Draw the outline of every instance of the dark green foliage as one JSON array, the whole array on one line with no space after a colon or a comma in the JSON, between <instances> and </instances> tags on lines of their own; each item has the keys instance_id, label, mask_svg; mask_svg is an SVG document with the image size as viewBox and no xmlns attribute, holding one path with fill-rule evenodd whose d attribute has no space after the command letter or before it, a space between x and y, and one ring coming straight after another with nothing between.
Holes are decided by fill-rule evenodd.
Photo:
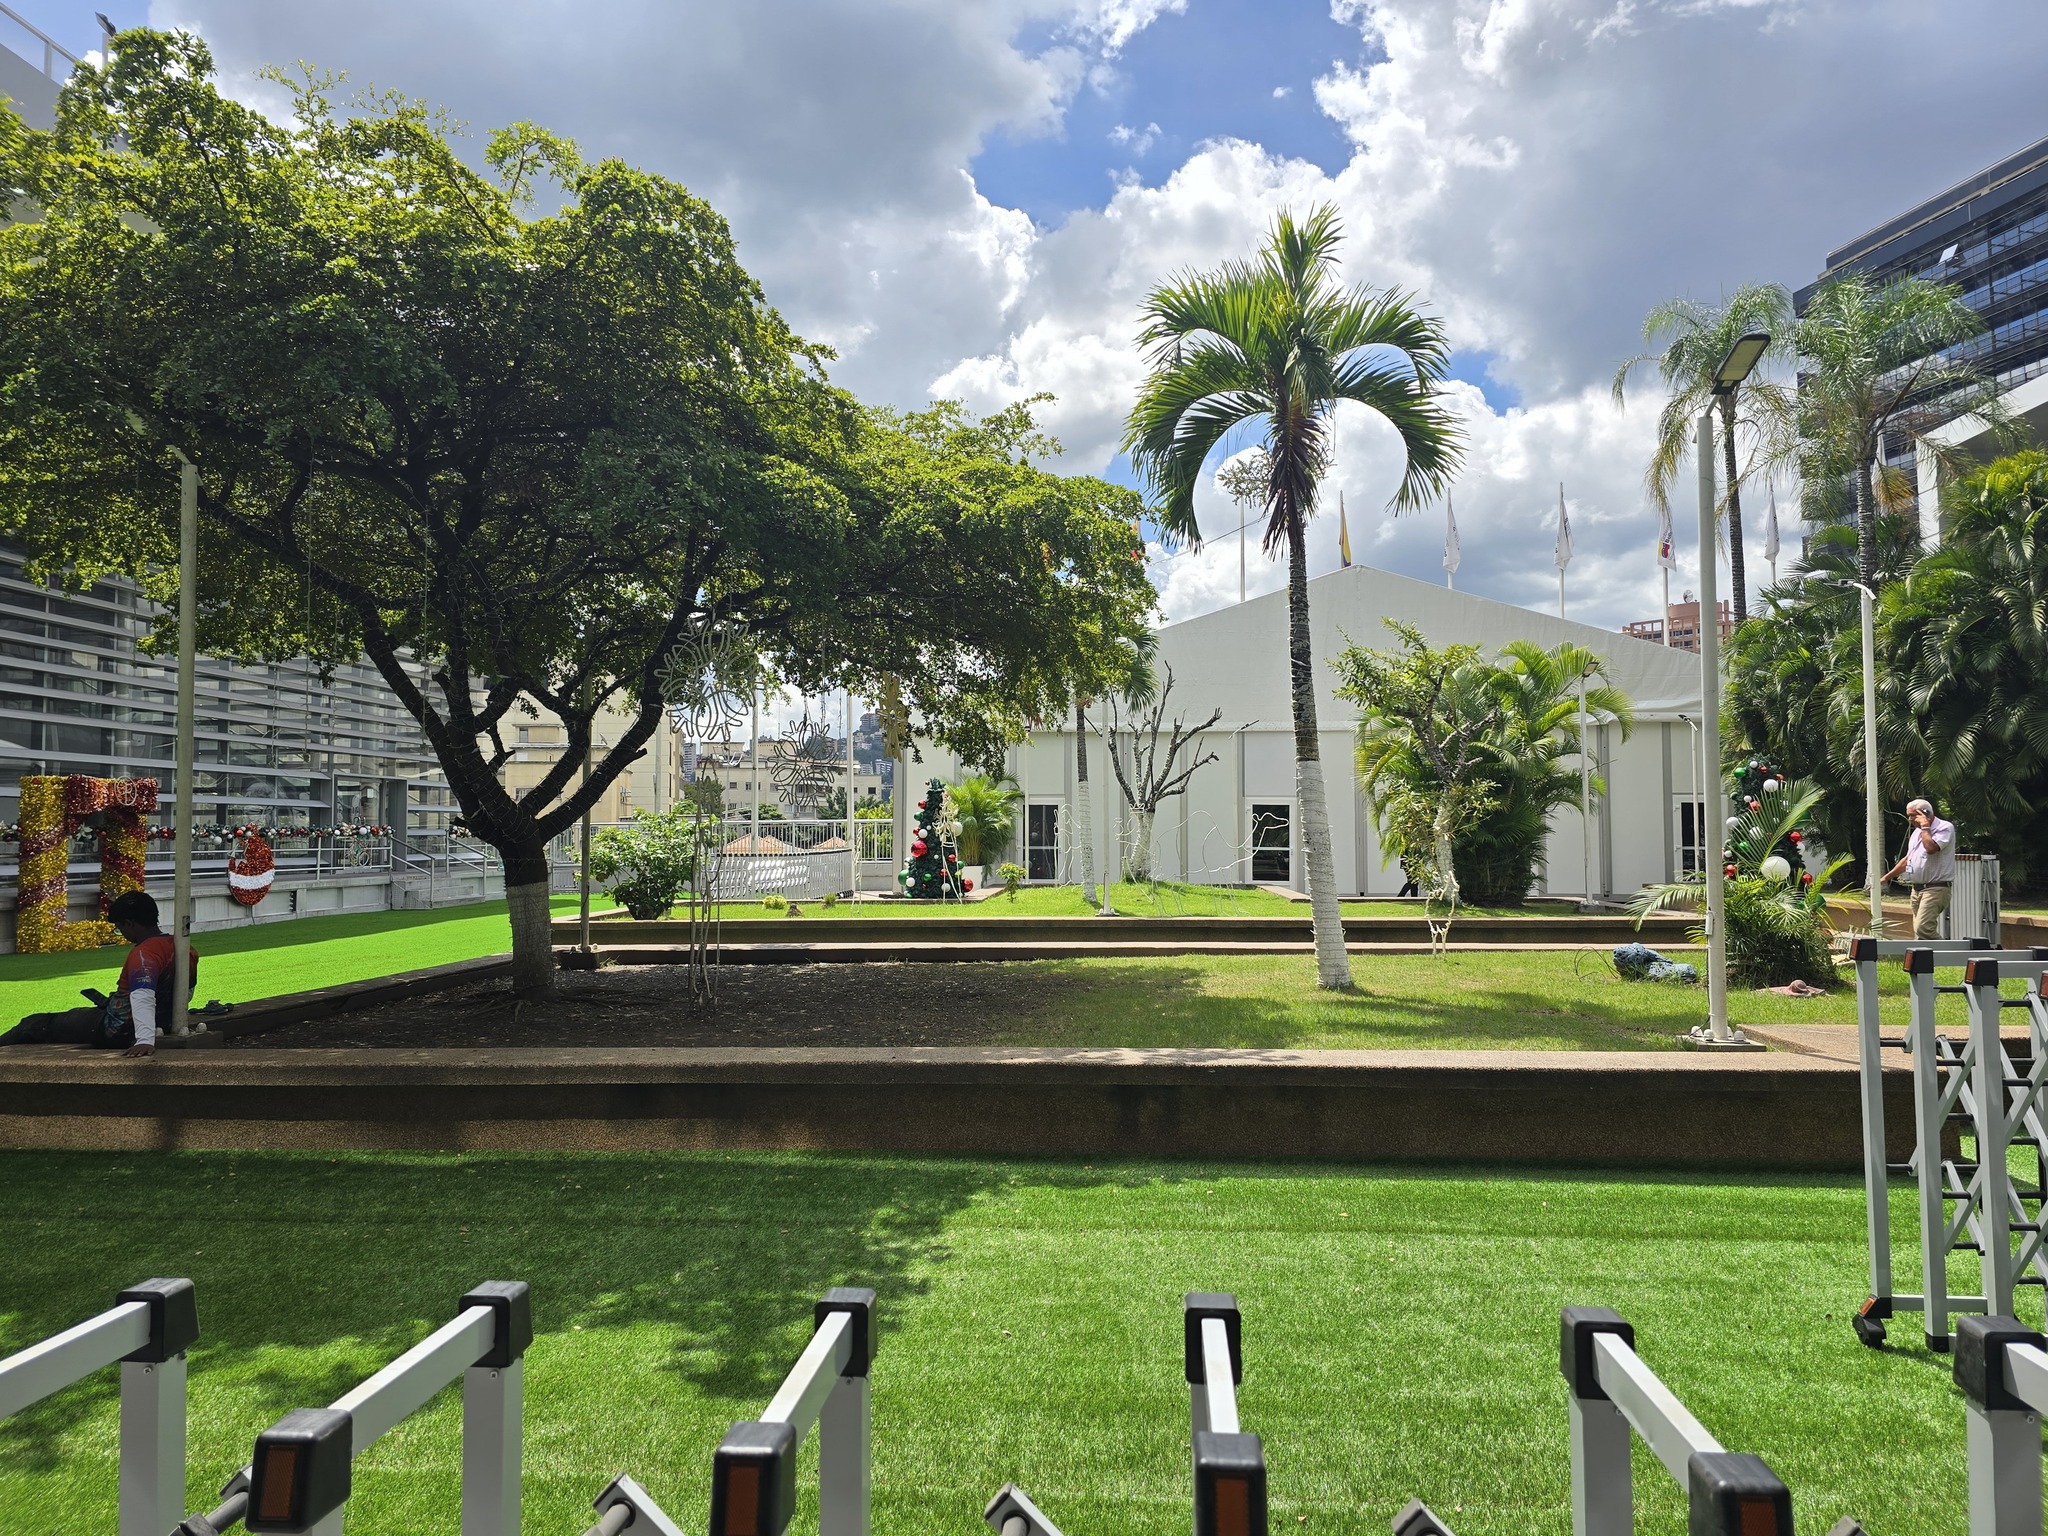
<instances>
[{"instance_id":1,"label":"dark green foliage","mask_svg":"<svg viewBox=\"0 0 2048 1536\"><path fill-rule=\"evenodd\" d=\"M700 855L699 811L687 802L662 813L640 811L628 826L602 828L593 835L591 850L591 880L609 890L636 920L663 918L691 887Z\"/></svg>"},{"instance_id":2,"label":"dark green foliage","mask_svg":"<svg viewBox=\"0 0 2048 1536\"><path fill-rule=\"evenodd\" d=\"M943 781L935 778L928 782L926 795L916 805L907 860L899 882L908 896L929 900L957 898L961 893L957 854L947 851L958 833L946 837L948 798Z\"/></svg>"}]
</instances>

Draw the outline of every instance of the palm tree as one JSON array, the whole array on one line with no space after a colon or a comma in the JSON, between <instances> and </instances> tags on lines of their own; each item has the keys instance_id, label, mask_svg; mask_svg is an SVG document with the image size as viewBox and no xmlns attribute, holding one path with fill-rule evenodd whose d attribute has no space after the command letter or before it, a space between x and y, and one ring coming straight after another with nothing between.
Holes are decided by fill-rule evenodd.
<instances>
[{"instance_id":1,"label":"palm tree","mask_svg":"<svg viewBox=\"0 0 2048 1536\"><path fill-rule=\"evenodd\" d=\"M1482 772L1498 786L1498 808L1481 822L1458 855L1471 874L1459 874L1479 902L1519 902L1527 897L1547 837L1550 812L1565 806L1580 808L1582 760L1591 756L1580 735L1581 682L1585 723L1592 727L1615 723L1626 741L1635 722L1630 698L1609 682L1605 658L1585 646L1566 641L1548 650L1529 640L1510 641L1487 676L1488 690L1500 704L1500 726L1481 738ZM1605 795L1606 787L1599 775L1590 773L1585 786L1595 800Z\"/></svg>"},{"instance_id":2,"label":"palm tree","mask_svg":"<svg viewBox=\"0 0 2048 1536\"><path fill-rule=\"evenodd\" d=\"M1880 576L1875 501L1890 509L1907 499L1905 476L1881 463L1886 437L1899 431L1924 432L1938 421L1976 413L2006 436L2011 426L1997 399L1997 384L1976 367L1967 343L1983 331L1982 318L1962 300L1960 288L1909 277L1878 285L1862 274L1848 274L1819 288L1796 326L1795 342L1803 367L1799 422L1806 453L1804 472L1809 481L1847 476L1856 513L1859 580L1874 588ZM1945 462L1955 453L1930 437L1919 440Z\"/></svg>"},{"instance_id":3,"label":"palm tree","mask_svg":"<svg viewBox=\"0 0 2048 1536\"><path fill-rule=\"evenodd\" d=\"M1150 370L1127 422L1124 446L1158 498L1157 515L1168 535L1200 544L1192 500L1208 456L1232 427L1262 424L1268 471L1264 548L1287 548L1291 687L1300 820L1321 987L1349 988L1351 977L1339 912L1317 722L1307 587L1306 530L1331 458L1329 416L1340 402L1353 401L1375 411L1399 432L1406 454L1405 472L1390 505L1397 511L1425 506L1440 495L1462 454L1463 436L1438 394L1448 361L1442 326L1400 292L1338 287L1335 276L1339 226L1335 209L1323 205L1301 222L1282 212L1257 258L1179 277L1152 291L1144 304L1141 343L1149 349Z\"/></svg>"},{"instance_id":4,"label":"palm tree","mask_svg":"<svg viewBox=\"0 0 2048 1536\"><path fill-rule=\"evenodd\" d=\"M1015 782L1007 776L975 775L964 779L951 790L961 828L958 840L959 856L964 865L980 865L990 862L1006 849L1014 826L1020 794Z\"/></svg>"},{"instance_id":5,"label":"palm tree","mask_svg":"<svg viewBox=\"0 0 2048 1536\"><path fill-rule=\"evenodd\" d=\"M1667 510L1674 481L1694 438L1694 425L1702 412L1718 400L1722 424L1721 437L1733 614L1738 627L1747 617L1746 570L1739 490L1742 475L1737 432L1747 429L1769 463L1785 455L1794 411L1793 395L1779 383L1753 375L1742 387L1715 397L1714 375L1734 344L1745 335L1763 331L1774 338L1763 358L1782 361L1790 356L1791 302L1786 290L1778 284L1748 284L1716 306L1679 298L1660 304L1644 319L1643 340L1657 351L1630 358L1617 369L1612 388L1616 405L1624 404L1627 376L1643 365L1654 364L1669 393L1658 420L1656 445L1645 477L1649 494L1659 511Z\"/></svg>"}]
</instances>

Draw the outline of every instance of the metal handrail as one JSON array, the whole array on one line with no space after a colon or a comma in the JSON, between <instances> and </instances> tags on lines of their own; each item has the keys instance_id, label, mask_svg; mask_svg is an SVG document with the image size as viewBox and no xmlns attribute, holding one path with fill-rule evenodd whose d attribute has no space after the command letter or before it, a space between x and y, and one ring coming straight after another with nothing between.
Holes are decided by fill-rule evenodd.
<instances>
[{"instance_id":1,"label":"metal handrail","mask_svg":"<svg viewBox=\"0 0 2048 1536\"><path fill-rule=\"evenodd\" d=\"M63 77L56 72L55 59L60 56L75 68L81 60L6 4L0 2L0 15L13 22L39 41L43 49L42 73L50 80L61 83ZM10 51L20 52L10 47Z\"/></svg>"}]
</instances>

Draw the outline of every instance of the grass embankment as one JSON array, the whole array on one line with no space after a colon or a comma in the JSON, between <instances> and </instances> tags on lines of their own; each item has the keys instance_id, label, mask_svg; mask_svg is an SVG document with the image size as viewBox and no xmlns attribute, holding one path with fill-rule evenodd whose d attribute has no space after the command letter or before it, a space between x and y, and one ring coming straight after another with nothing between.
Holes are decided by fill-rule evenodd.
<instances>
[{"instance_id":1,"label":"grass embankment","mask_svg":"<svg viewBox=\"0 0 2048 1536\"><path fill-rule=\"evenodd\" d=\"M198 933L193 941L201 956L198 1000L249 1001L507 952L511 949L506 903L498 901L422 911L391 911L304 918ZM28 1013L79 1006L79 989L89 985L110 993L126 950L124 945L53 954L0 956L0 1026ZM556 914L576 911L576 899L556 896Z\"/></svg>"},{"instance_id":2,"label":"grass embankment","mask_svg":"<svg viewBox=\"0 0 2048 1536\"><path fill-rule=\"evenodd\" d=\"M1186 1289L1233 1289L1246 1311L1245 1423L1268 1447L1275 1530L1371 1532L1421 1494L1465 1536L1560 1536L1569 1531L1565 1393L1556 1368L1559 1306L1613 1304L1635 1323L1642 1356L1728 1446L1761 1454L1789 1481L1801 1530L1822 1531L1846 1513L1891 1536L1960 1530L1964 1511L1963 1409L1944 1358L1921 1352L1908 1318L1900 1351L1860 1348L1846 1320L1863 1293L1861 1192L1850 1182L1417 1175L1297 1166L1044 1165L756 1155L527 1157L9 1154L0 1195L0 1354L72 1324L143 1275L191 1275L205 1333L192 1359L190 1504L203 1509L262 1428L288 1409L326 1403L447 1318L465 1287L489 1277L531 1281L537 1336L526 1363L526 1531L582 1530L591 1497L621 1468L647 1483L685 1530L703 1528L710 1451L729 1423L758 1415L808 1332L811 1302L833 1283L873 1284L881 1293L882 1341L874 1372L878 1533L975 1532L984 1499L1013 1477L1073 1536L1170 1536L1189 1525L1179 1299ZM0 1529L111 1530L115 1495L116 1377L111 1372L0 1425ZM459 1474L459 1404L449 1392L355 1462L350 1536L447 1529ZM1683 1495L1637 1448L1641 1528L1683 1530ZM813 1491L794 1529L816 1530Z\"/></svg>"}]
</instances>

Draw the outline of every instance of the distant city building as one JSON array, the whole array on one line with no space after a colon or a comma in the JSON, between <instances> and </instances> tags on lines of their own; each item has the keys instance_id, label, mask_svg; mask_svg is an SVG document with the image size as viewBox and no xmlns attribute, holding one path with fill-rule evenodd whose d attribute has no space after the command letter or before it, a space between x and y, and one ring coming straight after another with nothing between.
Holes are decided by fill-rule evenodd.
<instances>
[{"instance_id":1,"label":"distant city building","mask_svg":"<svg viewBox=\"0 0 2048 1536\"><path fill-rule=\"evenodd\" d=\"M1862 273L1880 282L1911 276L1957 285L1988 327L1982 335L1953 349L1993 379L2006 397L2007 408L2032 428L2037 441L2048 436L2048 138L2044 138L1828 253L1821 277L1793 295L1800 313L1823 282L1850 273ZM1938 491L1931 456L1917 453L1917 438L1933 434L1971 449L1982 430L1974 423L1955 422L1939 400L1928 400L1924 411L1886 439L1883 458L1918 488L1923 534L1931 541L1938 536Z\"/></svg>"},{"instance_id":2,"label":"distant city building","mask_svg":"<svg viewBox=\"0 0 2048 1536\"><path fill-rule=\"evenodd\" d=\"M814 815L814 807L799 804L789 788L795 779L822 781L825 799L844 791L846 784L846 739L842 736L828 738L823 748L830 760L829 773L822 763L808 773L794 773L789 761L795 754L795 744L783 738L761 738L757 757L748 739L696 743L692 779L717 781L723 792L723 804L727 815L750 815L756 802L777 807L788 816ZM887 799L887 781L873 759L863 759L859 753L860 736L857 731L854 780L854 805Z\"/></svg>"},{"instance_id":3,"label":"distant city building","mask_svg":"<svg viewBox=\"0 0 2048 1536\"><path fill-rule=\"evenodd\" d=\"M1664 619L1636 621L1622 626L1621 633L1642 640L1696 653L1700 647L1700 603L1688 593L1684 602L1668 605ZM1729 601L1723 600L1717 604L1720 638L1725 641L1732 635L1733 621Z\"/></svg>"}]
</instances>

